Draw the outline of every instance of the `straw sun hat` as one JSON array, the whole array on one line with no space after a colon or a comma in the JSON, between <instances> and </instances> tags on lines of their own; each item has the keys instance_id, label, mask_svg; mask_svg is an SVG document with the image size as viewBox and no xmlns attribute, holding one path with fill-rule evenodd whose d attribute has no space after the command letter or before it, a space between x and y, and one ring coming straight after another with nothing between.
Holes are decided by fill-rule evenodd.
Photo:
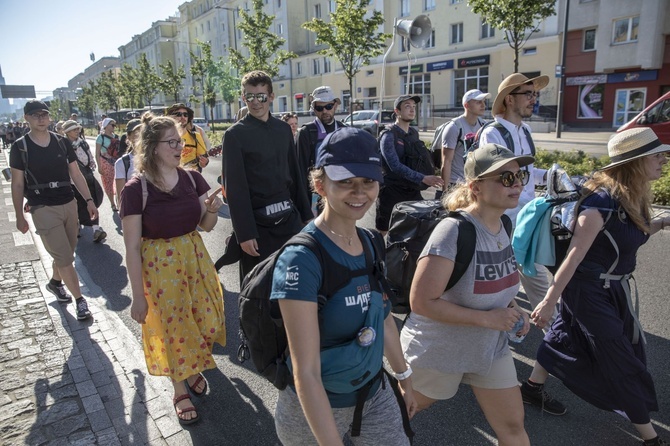
<instances>
[{"instance_id":1,"label":"straw sun hat","mask_svg":"<svg viewBox=\"0 0 670 446\"><path fill-rule=\"evenodd\" d=\"M608 141L608 154L612 163L600 169L602 170L611 168L620 165L638 158L658 153L666 152L670 152L670 145L662 144L653 130L646 127L629 129L616 134Z\"/></svg>"},{"instance_id":2,"label":"straw sun hat","mask_svg":"<svg viewBox=\"0 0 670 446\"><path fill-rule=\"evenodd\" d=\"M504 99L515 89L532 81L535 91L538 91L546 87L549 82L548 76L544 75L530 79L520 73L513 73L502 81L498 88L498 93L491 109L493 116L501 114L505 112Z\"/></svg>"}]
</instances>

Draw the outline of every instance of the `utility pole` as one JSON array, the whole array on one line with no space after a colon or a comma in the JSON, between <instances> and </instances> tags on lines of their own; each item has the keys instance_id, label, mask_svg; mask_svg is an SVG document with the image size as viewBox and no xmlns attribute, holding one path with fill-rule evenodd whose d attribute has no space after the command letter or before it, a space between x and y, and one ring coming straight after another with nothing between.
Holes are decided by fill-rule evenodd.
<instances>
[{"instance_id":1,"label":"utility pole","mask_svg":"<svg viewBox=\"0 0 670 446\"><path fill-rule=\"evenodd\" d=\"M556 125L556 139L561 139L563 105L564 99L566 59L567 39L568 28L569 8L570 0L565 0L566 6L565 10L564 27L562 39L562 50L561 73L559 86Z\"/></svg>"}]
</instances>

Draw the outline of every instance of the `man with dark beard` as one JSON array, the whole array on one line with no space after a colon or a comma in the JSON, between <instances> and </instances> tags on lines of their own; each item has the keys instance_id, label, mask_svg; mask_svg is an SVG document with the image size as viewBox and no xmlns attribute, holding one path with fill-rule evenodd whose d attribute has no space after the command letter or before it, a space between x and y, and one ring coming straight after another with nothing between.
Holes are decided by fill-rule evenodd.
<instances>
[{"instance_id":1,"label":"man with dark beard","mask_svg":"<svg viewBox=\"0 0 670 446\"><path fill-rule=\"evenodd\" d=\"M304 125L299 129L296 137L297 145L297 158L300 169L305 178L305 183L308 199L311 204L313 195L309 185L309 170L315 165L315 155L318 147L328 134L333 132L339 128L346 127L343 123L335 120L335 116L338 106L341 102L339 98L334 96L331 87L327 86L320 86L312 92L311 110L315 116L314 121Z\"/></svg>"},{"instance_id":2,"label":"man with dark beard","mask_svg":"<svg viewBox=\"0 0 670 446\"><path fill-rule=\"evenodd\" d=\"M422 200L421 190L431 187L444 187L444 180L435 174L433 166L424 143L420 140L418 131L409 126L416 116L417 103L421 102L420 96L402 95L395 100L394 109L396 116L396 122L384 130L380 138L384 175L384 183L379 192L376 209L376 229L385 235L388 230L391 213L395 204L404 201L413 201ZM416 163L417 158L423 160L421 171Z\"/></svg>"}]
</instances>

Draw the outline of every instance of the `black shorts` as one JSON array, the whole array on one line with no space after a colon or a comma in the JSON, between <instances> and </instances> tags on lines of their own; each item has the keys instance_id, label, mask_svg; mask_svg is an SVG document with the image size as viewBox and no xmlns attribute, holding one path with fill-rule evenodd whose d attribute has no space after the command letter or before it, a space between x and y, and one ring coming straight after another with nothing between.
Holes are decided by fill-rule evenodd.
<instances>
[{"instance_id":1,"label":"black shorts","mask_svg":"<svg viewBox=\"0 0 670 446\"><path fill-rule=\"evenodd\" d=\"M420 191L416 189L407 187L400 186L393 184L383 185L380 190L376 205L376 213L375 226L378 231L388 231L390 222L390 219L393 208L397 203L405 201L418 201L423 199Z\"/></svg>"}]
</instances>

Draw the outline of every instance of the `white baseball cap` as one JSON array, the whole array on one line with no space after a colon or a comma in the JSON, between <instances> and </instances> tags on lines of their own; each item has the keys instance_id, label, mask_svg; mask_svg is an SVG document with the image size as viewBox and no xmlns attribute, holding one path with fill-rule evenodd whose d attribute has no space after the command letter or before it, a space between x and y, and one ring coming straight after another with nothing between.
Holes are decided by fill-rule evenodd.
<instances>
[{"instance_id":1,"label":"white baseball cap","mask_svg":"<svg viewBox=\"0 0 670 446\"><path fill-rule=\"evenodd\" d=\"M340 99L334 96L331 87L327 86L320 86L313 91L312 96L312 103L317 102L335 102L339 104L341 103Z\"/></svg>"},{"instance_id":2,"label":"white baseball cap","mask_svg":"<svg viewBox=\"0 0 670 446\"><path fill-rule=\"evenodd\" d=\"M484 93L481 91L477 89L467 91L463 96L462 99L462 105L464 106L471 100L481 100L486 99L490 97L490 93Z\"/></svg>"}]
</instances>

